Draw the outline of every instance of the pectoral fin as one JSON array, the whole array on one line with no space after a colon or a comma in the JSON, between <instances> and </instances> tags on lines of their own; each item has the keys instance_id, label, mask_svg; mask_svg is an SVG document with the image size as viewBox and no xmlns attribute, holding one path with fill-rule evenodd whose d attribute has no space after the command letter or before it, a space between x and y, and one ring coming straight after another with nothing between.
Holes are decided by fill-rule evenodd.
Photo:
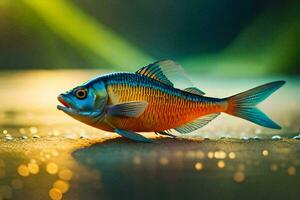
<instances>
[{"instance_id":1,"label":"pectoral fin","mask_svg":"<svg viewBox=\"0 0 300 200\"><path fill-rule=\"evenodd\" d=\"M107 114L111 116L118 116L129 117L133 117L137 118L138 117L143 113L146 108L148 104L146 101L134 101L130 102L127 102L113 105L109 106L107 110Z\"/></svg>"},{"instance_id":2,"label":"pectoral fin","mask_svg":"<svg viewBox=\"0 0 300 200\"><path fill-rule=\"evenodd\" d=\"M140 142L145 142L150 143L148 142L153 142L152 140L145 137L137 133L130 131L119 129L115 129L115 132L120 135L129 139Z\"/></svg>"}]
</instances>

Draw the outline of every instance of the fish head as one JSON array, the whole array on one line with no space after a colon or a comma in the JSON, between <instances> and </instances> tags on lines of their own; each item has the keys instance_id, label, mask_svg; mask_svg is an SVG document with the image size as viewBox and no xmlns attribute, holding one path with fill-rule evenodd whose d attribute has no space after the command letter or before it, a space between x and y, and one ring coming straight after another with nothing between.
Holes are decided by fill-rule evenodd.
<instances>
[{"instance_id":1,"label":"fish head","mask_svg":"<svg viewBox=\"0 0 300 200\"><path fill-rule=\"evenodd\" d=\"M104 82L100 80L96 81L91 81L76 87L72 89L67 92L61 94L57 97L58 101L62 104L57 106L58 110L60 110L64 112L73 118L85 123L90 124L94 123L95 119L99 119L100 116L104 114L105 107L107 104L108 96Z\"/></svg>"}]
</instances>

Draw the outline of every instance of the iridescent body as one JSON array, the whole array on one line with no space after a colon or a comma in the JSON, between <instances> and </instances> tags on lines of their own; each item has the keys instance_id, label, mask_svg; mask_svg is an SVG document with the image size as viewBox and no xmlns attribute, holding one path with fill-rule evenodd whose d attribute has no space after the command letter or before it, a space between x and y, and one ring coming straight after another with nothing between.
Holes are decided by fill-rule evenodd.
<instances>
[{"instance_id":1,"label":"iridescent body","mask_svg":"<svg viewBox=\"0 0 300 200\"><path fill-rule=\"evenodd\" d=\"M159 82L147 77L138 74L128 73L117 74L111 74L102 78L106 85L109 98L108 105L112 105L132 101L144 101L148 102L148 105L144 112L137 118L111 117L111 121L118 127L122 129L140 132L156 132L174 128L205 115L226 110L227 102L223 100L201 96L180 90Z\"/></svg>"},{"instance_id":2,"label":"iridescent body","mask_svg":"<svg viewBox=\"0 0 300 200\"><path fill-rule=\"evenodd\" d=\"M114 73L98 77L85 83L58 97L59 101L65 106L58 106L58 108L74 118L87 124L100 129L117 133L128 138L139 141L149 142L150 140L134 132L155 132L167 135L166 131L173 129L181 133L188 133L198 129L207 124L222 112L246 119L260 125L271 128L281 128L260 111L254 107L285 83L282 81L273 82L227 98L213 98L203 96L203 92L195 87L191 87L184 89L175 88L173 84L169 79L171 75L170 71L175 69L177 75L181 76L179 65L172 61L166 60L153 63L147 66L142 68L135 73Z\"/></svg>"}]
</instances>

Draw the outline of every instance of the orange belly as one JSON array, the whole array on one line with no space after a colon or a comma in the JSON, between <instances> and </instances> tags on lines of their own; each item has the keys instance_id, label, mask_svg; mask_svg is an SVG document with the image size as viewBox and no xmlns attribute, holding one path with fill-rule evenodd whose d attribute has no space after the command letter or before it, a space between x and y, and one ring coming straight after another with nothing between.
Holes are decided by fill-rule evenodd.
<instances>
[{"instance_id":1,"label":"orange belly","mask_svg":"<svg viewBox=\"0 0 300 200\"><path fill-rule=\"evenodd\" d=\"M107 90L110 98L109 100L109 104L114 104L131 101L147 101L148 105L143 114L137 118L121 117L111 117L109 120L115 127L126 130L130 130L140 132L154 132L166 130L181 126L198 118L205 115L217 112L220 112L224 110L224 104L218 104L206 103L189 100L160 91L149 88L133 87L121 85L108 86Z\"/></svg>"}]
</instances>

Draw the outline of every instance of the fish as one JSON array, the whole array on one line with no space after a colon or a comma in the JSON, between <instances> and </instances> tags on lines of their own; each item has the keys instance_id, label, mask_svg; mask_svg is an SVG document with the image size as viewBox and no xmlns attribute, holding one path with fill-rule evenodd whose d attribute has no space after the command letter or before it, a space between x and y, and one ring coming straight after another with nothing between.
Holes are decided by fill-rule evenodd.
<instances>
[{"instance_id":1,"label":"fish","mask_svg":"<svg viewBox=\"0 0 300 200\"><path fill-rule=\"evenodd\" d=\"M235 95L223 98L207 97L202 90L194 86L184 71L181 65L171 60L160 60L143 67L134 73L126 72L119 72L101 75L86 82L58 96L58 101L62 104L57 106L57 108L73 118L88 125L105 131L112 132L129 139L140 142L150 142L154 141L137 132L153 132L158 134L176 137L173 133L174 129L179 134L186 134L197 130L203 127L220 115L221 112L244 119L264 127L275 129L281 129L281 127L255 106L264 100L283 85L286 81L276 81L265 84ZM189 86L184 89L176 86L176 80L181 80Z\"/></svg>"}]
</instances>

